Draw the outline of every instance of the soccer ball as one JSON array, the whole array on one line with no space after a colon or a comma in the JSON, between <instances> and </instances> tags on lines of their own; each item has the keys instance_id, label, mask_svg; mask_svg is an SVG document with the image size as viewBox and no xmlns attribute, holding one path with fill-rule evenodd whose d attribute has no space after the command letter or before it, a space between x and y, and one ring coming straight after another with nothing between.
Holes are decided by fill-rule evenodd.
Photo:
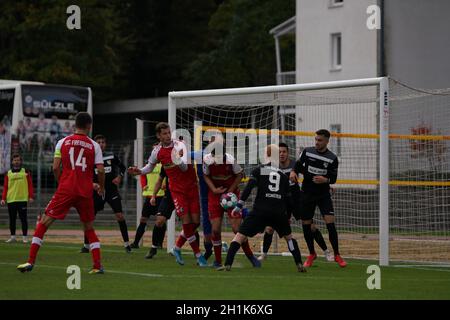
<instances>
[{"instance_id":1,"label":"soccer ball","mask_svg":"<svg viewBox=\"0 0 450 320\"><path fill-rule=\"evenodd\" d=\"M222 194L220 198L220 203L224 210L234 209L236 206L238 202L238 199L235 193L229 192L230 193Z\"/></svg>"}]
</instances>

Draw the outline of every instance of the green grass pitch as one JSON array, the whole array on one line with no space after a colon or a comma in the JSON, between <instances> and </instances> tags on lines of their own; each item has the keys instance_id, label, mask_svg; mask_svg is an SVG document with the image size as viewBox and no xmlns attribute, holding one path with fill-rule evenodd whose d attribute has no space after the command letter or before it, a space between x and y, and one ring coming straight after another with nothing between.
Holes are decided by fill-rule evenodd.
<instances>
[{"instance_id":1,"label":"green grass pitch","mask_svg":"<svg viewBox=\"0 0 450 320\"><path fill-rule=\"evenodd\" d=\"M381 290L369 290L366 285L368 274L367 267L376 262L348 259L348 268L341 269L334 263L326 262L320 256L306 274L297 273L291 257L270 256L261 269L254 269L243 255L238 255L231 272L219 272L211 268L200 268L196 266L192 253L184 250L185 266L178 266L173 257L161 249L152 261L143 259L147 249L139 249L130 254L126 254L122 247L114 246L102 246L102 253L105 275L88 275L91 264L90 254L79 254L79 245L47 242L40 250L36 266L31 273L22 274L16 270L17 264L25 262L28 254L29 245L1 243L0 248L0 299L181 299L269 299L450 299L450 267L422 266L402 267L394 266L381 268ZM66 284L68 276L66 272L68 265L78 265L81 269L81 290L68 290Z\"/></svg>"}]
</instances>

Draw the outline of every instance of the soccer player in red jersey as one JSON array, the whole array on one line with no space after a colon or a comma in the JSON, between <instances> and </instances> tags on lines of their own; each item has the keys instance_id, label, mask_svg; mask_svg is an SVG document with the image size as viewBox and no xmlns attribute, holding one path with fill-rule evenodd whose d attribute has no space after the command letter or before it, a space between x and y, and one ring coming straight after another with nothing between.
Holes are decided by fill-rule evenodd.
<instances>
[{"instance_id":1,"label":"soccer player in red jersey","mask_svg":"<svg viewBox=\"0 0 450 320\"><path fill-rule=\"evenodd\" d=\"M201 253L195 235L197 229L200 224L200 213L199 192L196 172L192 164L188 164L188 156L183 142L172 139L170 126L166 123L162 122L156 125L155 130L160 144L154 148L148 160L147 165L142 168L132 167L128 168L128 173L134 175L140 175L152 172L157 163L161 163L168 177L176 212L182 222L183 231L181 236L179 236L173 249L173 253L178 264L185 265L181 255L181 248L187 240L188 241L197 259L198 265L202 267L207 267L207 261Z\"/></svg>"},{"instance_id":2,"label":"soccer player in red jersey","mask_svg":"<svg viewBox=\"0 0 450 320\"><path fill-rule=\"evenodd\" d=\"M86 112L79 112L75 120L76 130L74 134L59 140L55 148L53 169L58 185L57 190L45 209L45 213L38 223L32 241L28 262L18 266L17 269L22 272L28 272L33 269L38 251L42 245L44 234L55 220L63 220L72 206L77 210L84 228L84 232L89 241L93 262L92 274L103 273L100 254L100 244L93 227L94 216L93 185L94 164L98 170L99 186L98 193L103 197L105 175L101 148L98 144L87 136L92 126L92 117ZM61 163L63 168L61 173Z\"/></svg>"},{"instance_id":3,"label":"soccer player in red jersey","mask_svg":"<svg viewBox=\"0 0 450 320\"><path fill-rule=\"evenodd\" d=\"M209 188L208 197L208 207L209 217L212 227L212 239L215 257L213 267L218 268L222 266L222 246L221 233L224 210L220 203L220 199L223 194L233 192L239 199L240 193L238 186L243 177L243 169L230 154L224 152L223 144L223 140L219 139L214 145L211 153L205 155L203 159L203 168L204 178ZM243 217L239 211L238 215L233 213L233 209L229 209L227 213L233 232L237 233ZM242 243L243 251L254 267L260 267L261 263L254 255L249 245L248 240Z\"/></svg>"}]
</instances>

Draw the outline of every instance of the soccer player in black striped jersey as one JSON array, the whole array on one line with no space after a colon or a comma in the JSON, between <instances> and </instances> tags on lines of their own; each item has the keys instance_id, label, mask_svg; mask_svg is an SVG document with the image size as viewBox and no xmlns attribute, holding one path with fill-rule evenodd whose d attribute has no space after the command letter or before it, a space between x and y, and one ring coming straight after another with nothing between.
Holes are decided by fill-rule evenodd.
<instances>
[{"instance_id":1,"label":"soccer player in black striped jersey","mask_svg":"<svg viewBox=\"0 0 450 320\"><path fill-rule=\"evenodd\" d=\"M252 171L250 178L242 194L238 204L233 211L238 214L241 211L253 188L257 187L257 192L252 211L245 218L239 228L238 232L235 236L230 244L224 266L217 269L218 271L225 270L230 271L236 254L242 244L249 238L263 231L266 226L271 226L280 236L285 238L288 248L292 255L299 272L307 272L302 263L300 250L296 240L292 237L290 225L286 216L286 211L290 203L289 179L285 174L271 163L278 163L279 151L277 145L269 145L266 149L266 164L258 167Z\"/></svg>"},{"instance_id":2,"label":"soccer player in black striped jersey","mask_svg":"<svg viewBox=\"0 0 450 320\"><path fill-rule=\"evenodd\" d=\"M290 180L291 203L287 210L287 219L290 221L292 215L297 220L301 219L298 211L299 207L300 189L299 184L291 181ZM283 142L279 142L279 169L289 177L290 173L295 165L295 160L289 159L289 148L287 144ZM329 261L335 261L328 249L322 234L313 222L311 226L314 239L324 252L325 257ZM263 242L262 255L257 258L261 261L267 259L268 254L272 241L274 232L273 228L269 226L265 230L263 238Z\"/></svg>"},{"instance_id":3,"label":"soccer player in black striped jersey","mask_svg":"<svg viewBox=\"0 0 450 320\"><path fill-rule=\"evenodd\" d=\"M293 183L298 181L298 174L302 174L304 178L302 185L302 193L299 210L301 217L305 240L306 240L310 254L304 264L305 267L310 267L317 256L314 249L314 238L311 229L311 223L312 223L316 207L318 207L325 222L329 233L329 239L334 251L334 260L338 263L340 267L345 267L346 263L339 253L338 236L335 224L334 210L330 190L330 185L336 182L338 171L338 159L336 155L327 148L330 136L330 132L326 129L316 130L315 147L308 147L303 150L300 157L296 162L295 166L290 175L290 179Z\"/></svg>"}]
</instances>

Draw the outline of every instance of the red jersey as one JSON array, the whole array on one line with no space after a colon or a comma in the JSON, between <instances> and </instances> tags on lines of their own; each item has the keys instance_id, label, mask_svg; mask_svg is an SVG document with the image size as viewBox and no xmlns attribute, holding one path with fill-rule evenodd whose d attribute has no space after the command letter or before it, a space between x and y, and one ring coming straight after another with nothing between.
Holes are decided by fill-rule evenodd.
<instances>
[{"instance_id":1,"label":"red jersey","mask_svg":"<svg viewBox=\"0 0 450 320\"><path fill-rule=\"evenodd\" d=\"M203 173L209 177L213 181L215 188L222 187L229 188L233 183L237 175L243 171L242 167L236 163L235 159L229 154L225 153L224 161L220 164L216 163L215 157L210 153L204 156L203 161Z\"/></svg>"},{"instance_id":2,"label":"red jersey","mask_svg":"<svg viewBox=\"0 0 450 320\"><path fill-rule=\"evenodd\" d=\"M55 148L55 158L61 158L63 168L57 190L58 193L89 198L93 197L93 184L94 166L97 164L103 164L103 158L101 149L98 143L97 143L85 135L79 134L74 134L59 140Z\"/></svg>"},{"instance_id":3,"label":"red jersey","mask_svg":"<svg viewBox=\"0 0 450 320\"><path fill-rule=\"evenodd\" d=\"M197 178L193 164L187 164L187 171L182 171L172 160L172 153L178 153L180 149L184 149L183 162L187 163L187 152L183 142L175 140L168 146L159 145L154 148L148 160L148 164L155 165L161 163L166 173L170 183L170 188L171 192L185 193L194 187L197 191Z\"/></svg>"}]
</instances>

